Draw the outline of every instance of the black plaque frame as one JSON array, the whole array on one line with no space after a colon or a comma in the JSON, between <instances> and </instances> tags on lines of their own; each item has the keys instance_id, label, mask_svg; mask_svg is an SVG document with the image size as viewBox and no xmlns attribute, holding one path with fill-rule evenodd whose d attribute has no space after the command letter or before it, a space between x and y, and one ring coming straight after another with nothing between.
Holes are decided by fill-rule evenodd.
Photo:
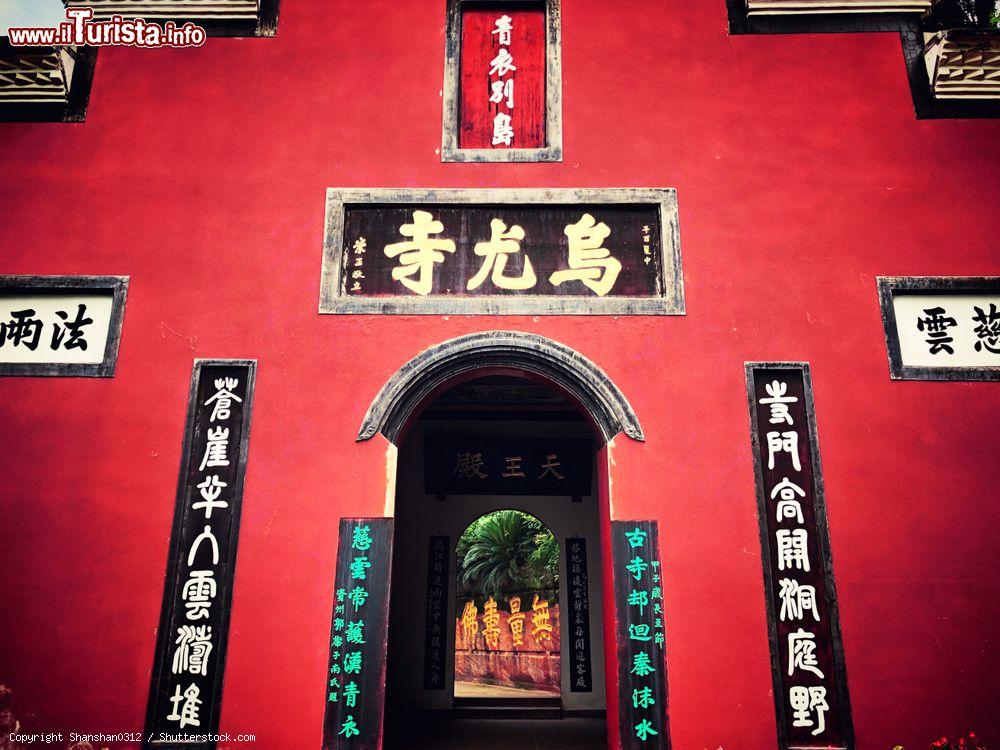
<instances>
[{"instance_id":1,"label":"black plaque frame","mask_svg":"<svg viewBox=\"0 0 1000 750\"><path fill-rule=\"evenodd\" d=\"M97 296L106 296L110 293L113 298L109 330L102 362L89 364L73 363L0 363L0 376L113 377L115 373L129 282L129 276L54 276L10 275L0 277L0 294L6 291L29 294L56 295L60 293L91 293Z\"/></svg>"},{"instance_id":2,"label":"black plaque frame","mask_svg":"<svg viewBox=\"0 0 1000 750\"><path fill-rule=\"evenodd\" d=\"M175 507L169 546L160 619L157 633L145 723L143 748L159 750L214 750L217 744L213 741L186 743L155 742L158 732L155 715L162 676L169 670L170 650L174 635L168 631L172 620L176 579L184 553L181 544L185 516L189 469L193 459L194 431L198 409L198 391L202 371L209 366L244 367L247 374L236 476L230 507L231 523L227 543L231 555L226 570L225 580L220 582L218 602L221 609L220 634L211 701L203 704L209 718L209 725L190 733L217 735L221 709L232 595L238 551L238 540L254 398L257 361L244 359L195 359L191 376Z\"/></svg>"},{"instance_id":3,"label":"black plaque frame","mask_svg":"<svg viewBox=\"0 0 1000 750\"><path fill-rule=\"evenodd\" d=\"M677 194L675 190L666 188L546 189L353 189L331 188L327 190L325 235L321 282L319 312L329 314L423 314L566 315L685 315ZM352 205L374 206L381 205L523 205L568 204L603 205L625 204L654 206L658 209L660 222L660 287L663 296L651 297L610 296L601 298L560 296L413 296L367 297L344 294L342 290L345 207Z\"/></svg>"},{"instance_id":4,"label":"black plaque frame","mask_svg":"<svg viewBox=\"0 0 1000 750\"><path fill-rule=\"evenodd\" d=\"M667 680L666 647L660 648L651 641L648 647L658 656L653 681L656 711L660 715L659 733L645 742L639 741L635 734L636 716L632 707L632 692L636 685L631 670L633 653L628 624L654 624L652 599L644 616L637 618L632 617L626 600L634 579L626 574L625 567L633 553L625 539L625 532L636 527L647 534L651 560L660 561L658 524L656 520L611 521L613 579L616 626L615 630L618 678L618 731L622 750L670 750L668 685Z\"/></svg>"},{"instance_id":5,"label":"black plaque frame","mask_svg":"<svg viewBox=\"0 0 1000 750\"><path fill-rule=\"evenodd\" d=\"M963 295L1000 294L1000 276L954 277L877 277L878 294L889 362L890 379L897 380L964 381L1000 381L1000 366L940 367L907 366L903 364L897 323L893 303L895 293L936 295L940 294Z\"/></svg>"},{"instance_id":6,"label":"black plaque frame","mask_svg":"<svg viewBox=\"0 0 1000 750\"><path fill-rule=\"evenodd\" d=\"M824 580L827 594L826 601L830 624L834 665L841 715L840 731L845 742L843 748L828 747L828 750L855 750L854 732L833 570L833 563L829 537L821 459L819 450L810 367L808 362L745 362L745 373L749 413L764 584L773 691L779 750L799 750L794 746L789 746L784 699L783 666L780 661L776 612L772 586L772 566L767 515L767 497L761 460L759 430L755 398L755 375L758 370L785 370L801 374L804 386L804 409L806 414L813 483L813 500L816 526L815 531L824 567Z\"/></svg>"}]
</instances>

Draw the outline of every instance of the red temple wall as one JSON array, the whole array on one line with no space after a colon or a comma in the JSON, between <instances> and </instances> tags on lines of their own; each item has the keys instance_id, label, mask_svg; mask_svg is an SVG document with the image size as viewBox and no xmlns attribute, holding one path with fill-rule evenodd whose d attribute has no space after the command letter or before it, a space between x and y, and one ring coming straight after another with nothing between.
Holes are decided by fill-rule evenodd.
<instances>
[{"instance_id":1,"label":"red temple wall","mask_svg":"<svg viewBox=\"0 0 1000 750\"><path fill-rule=\"evenodd\" d=\"M338 518L384 512L386 441L353 442L366 408L383 381L419 351L454 336L492 328L528 330L572 346L603 368L632 402L647 442L614 441L611 500L615 518L657 518L662 545L672 739L679 750L776 746L743 361L804 359L811 363L846 661L859 748L923 747L933 738L971 729L998 744L998 619L996 454L1000 431L997 383L890 382L874 276L1000 274L995 218L1000 210L1000 122L914 120L898 36L876 35L728 37L724 3L563 2L564 163L517 165L439 163L444 5L409 2L284 2L277 39L211 40L197 51L102 50L86 124L0 124L0 273L128 275L132 279L115 379L1 378L0 680L14 687L22 713L36 713L43 727L73 731L139 731L144 722L193 357L251 357L259 363L220 731L253 733L266 748L319 748ZM670 186L678 188L687 316L653 318L319 316L316 311L327 186L478 187Z\"/></svg>"}]
</instances>

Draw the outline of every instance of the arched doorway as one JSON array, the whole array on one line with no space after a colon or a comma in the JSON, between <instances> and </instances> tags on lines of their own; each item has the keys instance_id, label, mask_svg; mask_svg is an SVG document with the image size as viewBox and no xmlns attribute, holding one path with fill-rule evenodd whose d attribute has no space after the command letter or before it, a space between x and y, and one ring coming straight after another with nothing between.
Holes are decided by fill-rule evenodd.
<instances>
[{"instance_id":1,"label":"arched doorway","mask_svg":"<svg viewBox=\"0 0 1000 750\"><path fill-rule=\"evenodd\" d=\"M590 423L573 402L547 384L507 371L464 380L440 391L410 422L398 446L386 686L386 750L428 750L454 743L483 750L522 744L558 745L558 735L575 731L580 750L602 750L606 746L600 524L596 452L602 445Z\"/></svg>"},{"instance_id":2,"label":"arched doorway","mask_svg":"<svg viewBox=\"0 0 1000 750\"><path fill-rule=\"evenodd\" d=\"M621 748L628 728L619 727L620 684L617 663L622 634L615 635L617 599L611 561L610 444L620 434L642 442L644 432L626 399L600 368L569 347L536 335L505 331L490 331L461 337L430 348L407 363L386 383L370 407L358 434L359 442L381 435L390 443L386 456L388 475L385 512L395 526L386 684L385 747L395 750L438 747L491 748L523 743L559 747L567 742L580 749ZM560 609L574 612L573 628L561 629L560 694L554 706L490 706L462 706L454 700L454 641L456 621L454 541L481 514L502 508L517 509L543 519L562 543ZM467 479L499 476L531 463L541 479L547 465L558 468L562 457L576 455L575 464L581 466L580 452L567 442L552 452L552 440L582 442L587 485L559 491L534 486L509 495L506 488L486 490L448 482L478 466ZM539 441L545 445L526 446L527 457L500 444L502 467L484 471L478 461L500 441ZM572 595L585 601L588 612L578 616L581 604L567 599L573 577L578 582ZM456 731L455 713L478 718ZM436 652L443 665L425 657ZM417 726L430 726L430 733L417 732ZM510 720L494 722L499 714Z\"/></svg>"}]
</instances>

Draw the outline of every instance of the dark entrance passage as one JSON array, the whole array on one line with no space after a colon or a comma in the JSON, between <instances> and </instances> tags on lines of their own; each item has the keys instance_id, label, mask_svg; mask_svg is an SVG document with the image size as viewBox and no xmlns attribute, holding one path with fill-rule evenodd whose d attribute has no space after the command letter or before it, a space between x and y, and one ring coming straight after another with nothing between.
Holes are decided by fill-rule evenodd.
<instances>
[{"instance_id":1,"label":"dark entrance passage","mask_svg":"<svg viewBox=\"0 0 1000 750\"><path fill-rule=\"evenodd\" d=\"M386 686L385 747L389 750L440 748L543 747L588 750L606 747L600 540L595 453L602 443L574 405L544 384L511 375L495 375L464 382L440 394L412 424L398 450L394 545Z\"/></svg>"},{"instance_id":2,"label":"dark entrance passage","mask_svg":"<svg viewBox=\"0 0 1000 750\"><path fill-rule=\"evenodd\" d=\"M552 750L603 750L606 746L606 721L602 718L564 718L557 720L456 718L449 716L436 719L427 718L405 727L389 722L385 743L386 750L402 749L411 750L517 750L521 748Z\"/></svg>"}]
</instances>

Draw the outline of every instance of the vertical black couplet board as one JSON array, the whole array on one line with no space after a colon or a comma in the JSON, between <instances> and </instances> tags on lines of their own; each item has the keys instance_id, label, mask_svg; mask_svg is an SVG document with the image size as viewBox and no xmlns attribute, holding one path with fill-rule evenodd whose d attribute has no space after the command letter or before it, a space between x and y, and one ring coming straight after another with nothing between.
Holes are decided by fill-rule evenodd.
<instances>
[{"instance_id":1,"label":"vertical black couplet board","mask_svg":"<svg viewBox=\"0 0 1000 750\"><path fill-rule=\"evenodd\" d=\"M573 537L566 540L566 567L568 582L569 616L564 621L563 627L567 628L570 656L570 692L593 692L590 626L589 593L586 540L580 537Z\"/></svg>"},{"instance_id":2,"label":"vertical black couplet board","mask_svg":"<svg viewBox=\"0 0 1000 750\"><path fill-rule=\"evenodd\" d=\"M424 659L424 690L444 690L447 682L445 678L446 661L450 627L448 611L450 536L431 536L429 540L426 601Z\"/></svg>"},{"instance_id":3,"label":"vertical black couplet board","mask_svg":"<svg viewBox=\"0 0 1000 750\"><path fill-rule=\"evenodd\" d=\"M853 750L854 741L835 590L809 369L806 363L747 363L746 372L766 601L779 743L781 748L837 748Z\"/></svg>"},{"instance_id":4,"label":"vertical black couplet board","mask_svg":"<svg viewBox=\"0 0 1000 750\"><path fill-rule=\"evenodd\" d=\"M219 722L229 620L256 369L256 362L249 360L196 360L192 375L179 481L146 721L144 748L214 748Z\"/></svg>"},{"instance_id":5,"label":"vertical black couplet board","mask_svg":"<svg viewBox=\"0 0 1000 750\"><path fill-rule=\"evenodd\" d=\"M385 691L390 579L393 533L393 518L353 518L340 520L329 665L326 677L323 750L379 750L382 739Z\"/></svg>"},{"instance_id":6,"label":"vertical black couplet board","mask_svg":"<svg viewBox=\"0 0 1000 750\"><path fill-rule=\"evenodd\" d=\"M612 555L616 624L616 637L619 675L619 734L623 750L670 750L668 719L662 579L659 555L658 526L656 521L612 521Z\"/></svg>"}]
</instances>

